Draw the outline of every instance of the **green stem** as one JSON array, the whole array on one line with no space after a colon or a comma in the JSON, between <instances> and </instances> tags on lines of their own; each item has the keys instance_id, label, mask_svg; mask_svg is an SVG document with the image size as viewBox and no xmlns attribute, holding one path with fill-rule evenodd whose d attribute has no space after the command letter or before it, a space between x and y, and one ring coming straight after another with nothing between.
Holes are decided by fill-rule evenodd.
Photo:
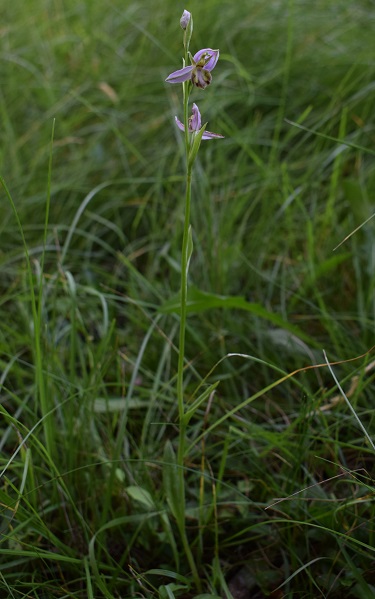
<instances>
[{"instance_id":1,"label":"green stem","mask_svg":"<svg viewBox=\"0 0 375 599\"><path fill-rule=\"evenodd\" d=\"M180 304L181 302L180 313L179 351L178 358L177 389L178 407L180 426L182 423L184 415L183 379L185 344L187 302L188 254L187 256L188 248L190 213L191 189L191 169L187 171L186 186L185 208L181 263Z\"/></svg>"},{"instance_id":2,"label":"green stem","mask_svg":"<svg viewBox=\"0 0 375 599\"><path fill-rule=\"evenodd\" d=\"M187 557L189 565L191 569L197 591L200 593L202 592L202 587L201 582L196 565L190 546L186 533L186 529L185 526L181 532L182 541L185 553Z\"/></svg>"},{"instance_id":3,"label":"green stem","mask_svg":"<svg viewBox=\"0 0 375 599\"><path fill-rule=\"evenodd\" d=\"M179 342L178 364L177 379L177 394L179 425L179 439L177 461L181 488L184 488L184 458L186 438L186 427L184 421L184 414L185 410L184 401L184 363L185 349L186 319L187 311L186 307L187 301L188 255L187 257L190 219L191 189L191 167L188 160L189 141L188 130L185 124L186 164L186 187L183 234L181 260L180 301L180 319ZM184 83L184 120L187 121L187 114L188 94Z\"/></svg>"},{"instance_id":4,"label":"green stem","mask_svg":"<svg viewBox=\"0 0 375 599\"><path fill-rule=\"evenodd\" d=\"M183 87L184 119L185 133L186 175L186 184L184 218L181 263L180 300L180 320L177 386L178 414L179 418L179 438L177 458L179 483L179 487L184 490L182 494L184 506L181 511L185 514L185 490L184 467L184 458L186 442L186 430L184 396L184 366L187 304L189 248L189 236L190 218L191 198L192 166L189 162L190 142L188 127L188 104L190 88L190 82L184 82ZM186 532L185 520L179 525L181 539L184 549L185 554L189 563L197 590L201 592L201 584L196 565L189 543Z\"/></svg>"},{"instance_id":5,"label":"green stem","mask_svg":"<svg viewBox=\"0 0 375 599\"><path fill-rule=\"evenodd\" d=\"M185 137L184 135L185 143L186 169L188 173L189 167L189 159L190 141L188 127L188 104L190 88L190 82L183 82L183 99L184 117ZM188 185L186 185L186 195L188 190L187 189ZM185 208L186 206L186 200L185 202Z\"/></svg>"},{"instance_id":6,"label":"green stem","mask_svg":"<svg viewBox=\"0 0 375 599\"><path fill-rule=\"evenodd\" d=\"M185 440L185 427L183 426L184 412L184 391L183 378L185 345L187 292L188 264L188 248L190 217L191 195L192 166L189 162L189 158L190 142L188 128L188 111L189 89L189 82L184 82L183 87L184 117L185 133L186 173L186 185L183 236L182 244L181 265L180 296L180 321L179 344L177 381L177 391L178 409L180 430L178 459L178 463L183 477L183 460Z\"/></svg>"}]
</instances>

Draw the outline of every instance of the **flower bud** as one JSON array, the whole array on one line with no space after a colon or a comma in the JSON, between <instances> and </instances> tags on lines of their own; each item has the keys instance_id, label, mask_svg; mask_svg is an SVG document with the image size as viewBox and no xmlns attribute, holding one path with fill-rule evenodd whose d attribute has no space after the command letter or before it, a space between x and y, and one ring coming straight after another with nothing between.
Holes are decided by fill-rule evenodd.
<instances>
[{"instance_id":1,"label":"flower bud","mask_svg":"<svg viewBox=\"0 0 375 599\"><path fill-rule=\"evenodd\" d=\"M191 14L189 11L185 10L184 10L180 20L181 29L186 30L189 24L189 22L191 18Z\"/></svg>"}]
</instances>

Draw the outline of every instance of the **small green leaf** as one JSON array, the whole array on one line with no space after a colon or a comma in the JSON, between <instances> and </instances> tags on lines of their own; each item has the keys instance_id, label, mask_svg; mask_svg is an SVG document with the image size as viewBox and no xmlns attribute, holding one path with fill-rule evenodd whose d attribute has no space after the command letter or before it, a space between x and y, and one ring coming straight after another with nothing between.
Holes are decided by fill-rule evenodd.
<instances>
[{"instance_id":1,"label":"small green leaf","mask_svg":"<svg viewBox=\"0 0 375 599\"><path fill-rule=\"evenodd\" d=\"M183 417L186 425L188 424L191 418L202 403L208 399L209 397L215 390L219 384L219 381L216 382L209 386L189 407L185 413Z\"/></svg>"},{"instance_id":2,"label":"small green leaf","mask_svg":"<svg viewBox=\"0 0 375 599\"><path fill-rule=\"evenodd\" d=\"M147 510L155 509L155 505L151 495L147 490L141 487L133 485L135 486L130 486L126 487L125 491L131 498L145 506Z\"/></svg>"},{"instance_id":3,"label":"small green leaf","mask_svg":"<svg viewBox=\"0 0 375 599\"><path fill-rule=\"evenodd\" d=\"M170 583L167 585L161 585L158 590L160 599L174 599L177 597L174 593L175 591L180 595L179 591L186 591L188 587L185 585L178 585L174 583Z\"/></svg>"},{"instance_id":4,"label":"small green leaf","mask_svg":"<svg viewBox=\"0 0 375 599\"><path fill-rule=\"evenodd\" d=\"M120 468L116 468L115 471L115 475L117 479L120 483L124 483L126 478L125 475L124 471Z\"/></svg>"},{"instance_id":5,"label":"small green leaf","mask_svg":"<svg viewBox=\"0 0 375 599\"><path fill-rule=\"evenodd\" d=\"M143 408L148 407L149 403L147 400L142 400L133 397L129 399L127 398L114 398L110 399L104 398L96 398L93 403L93 408L95 413L102 413L117 412L122 411L126 409L139 409Z\"/></svg>"},{"instance_id":6,"label":"small green leaf","mask_svg":"<svg viewBox=\"0 0 375 599\"><path fill-rule=\"evenodd\" d=\"M146 571L144 574L148 576L149 575L156 575L160 577L162 577L161 576L170 578L178 581L184 585L189 585L189 579L186 577L176 572L169 570L168 570L161 568L154 568Z\"/></svg>"},{"instance_id":7,"label":"small green leaf","mask_svg":"<svg viewBox=\"0 0 375 599\"><path fill-rule=\"evenodd\" d=\"M322 276L326 275L332 271L336 270L339 265L347 260L352 256L351 252L347 252L332 256L322 262L316 270L313 279L316 280Z\"/></svg>"},{"instance_id":8,"label":"small green leaf","mask_svg":"<svg viewBox=\"0 0 375 599\"><path fill-rule=\"evenodd\" d=\"M223 296L212 293L202 291L190 285L188 292L187 303L187 313L195 313L218 308L229 309L239 309L249 312L258 317L270 322L274 325L286 330L295 335L313 347L320 347L320 345L305 333L297 326L288 322L275 312L271 312L259 303L249 302L244 298L240 296ZM175 296L162 304L159 308L159 312L164 313L179 313L180 309L180 301L179 296Z\"/></svg>"},{"instance_id":9,"label":"small green leaf","mask_svg":"<svg viewBox=\"0 0 375 599\"><path fill-rule=\"evenodd\" d=\"M191 147L188 161L190 169L194 163L197 154L201 143L202 137L207 125L207 122L206 124L202 126L200 130L196 133L194 133L192 146Z\"/></svg>"}]
</instances>

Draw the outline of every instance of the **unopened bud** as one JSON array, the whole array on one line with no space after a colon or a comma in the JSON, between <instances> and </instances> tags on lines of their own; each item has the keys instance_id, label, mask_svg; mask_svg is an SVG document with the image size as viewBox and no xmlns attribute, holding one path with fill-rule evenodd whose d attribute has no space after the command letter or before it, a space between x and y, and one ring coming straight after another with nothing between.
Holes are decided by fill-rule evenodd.
<instances>
[{"instance_id":1,"label":"unopened bud","mask_svg":"<svg viewBox=\"0 0 375 599\"><path fill-rule=\"evenodd\" d=\"M184 30L186 30L189 24L189 22L191 18L191 14L189 11L185 10L184 11L181 17L180 22L181 28Z\"/></svg>"}]
</instances>

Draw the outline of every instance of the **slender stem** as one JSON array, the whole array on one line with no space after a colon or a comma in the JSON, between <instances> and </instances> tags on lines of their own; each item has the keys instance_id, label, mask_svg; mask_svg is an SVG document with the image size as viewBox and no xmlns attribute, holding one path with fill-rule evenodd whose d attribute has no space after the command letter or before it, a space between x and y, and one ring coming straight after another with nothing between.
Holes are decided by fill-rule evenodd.
<instances>
[{"instance_id":1,"label":"slender stem","mask_svg":"<svg viewBox=\"0 0 375 599\"><path fill-rule=\"evenodd\" d=\"M190 141L188 127L188 104L190 88L190 82L183 82L183 99L184 117L185 137L184 135L185 143L186 170L189 171L189 161L188 159L190 147ZM186 187L186 194L187 192L187 185ZM186 207L186 201L185 204Z\"/></svg>"},{"instance_id":2,"label":"slender stem","mask_svg":"<svg viewBox=\"0 0 375 599\"><path fill-rule=\"evenodd\" d=\"M184 417L185 412L184 397L184 364L187 306L189 248L189 239L191 196L192 170L192 165L189 161L190 141L188 126L188 104L190 88L190 82L184 82L183 87L184 121L185 129L186 186L181 262L180 299L180 322L178 363L177 380L177 392L179 423L179 438L177 458L179 483L179 487L184 490L182 494L184 506L181 513L185 513L185 490L184 467L184 458L186 442L186 423ZM201 583L196 565L186 533L185 521L179 523L180 533L184 551L188 561L198 591L201 592Z\"/></svg>"},{"instance_id":3,"label":"slender stem","mask_svg":"<svg viewBox=\"0 0 375 599\"><path fill-rule=\"evenodd\" d=\"M180 433L178 459L180 469L183 476L183 458L185 439L185 428L183 424L184 410L184 390L183 379L185 344L186 322L187 285L188 272L188 249L190 218L191 192L192 170L192 166L189 162L189 155L190 143L188 127L188 111L189 89L189 82L184 82L183 87L184 119L185 131L186 184L183 233L181 261L180 300L180 321L179 344L177 381L177 393Z\"/></svg>"},{"instance_id":4,"label":"slender stem","mask_svg":"<svg viewBox=\"0 0 375 599\"><path fill-rule=\"evenodd\" d=\"M187 291L188 259L188 246L190 219L191 189L192 168L188 165L187 170L183 240L182 245L181 268L181 290L180 325L177 386L177 390L179 417L179 440L177 457L178 469L179 485L183 490L182 496L184 505L182 512L185 513L185 490L184 467L184 457L186 442L186 422L184 416L185 412L184 401L184 387L183 383L185 344ZM189 543L186 533L185 522L182 522L180 528L180 534L186 556L198 591L201 592L201 583L197 568Z\"/></svg>"},{"instance_id":5,"label":"slender stem","mask_svg":"<svg viewBox=\"0 0 375 599\"><path fill-rule=\"evenodd\" d=\"M189 229L190 221L191 186L191 168L187 171L186 184L185 210L184 219L184 225L182 246L181 265L180 301L180 321L179 344L178 364L177 383L177 391L179 419L181 426L183 420L184 412L183 383L184 356L185 350L185 341L187 304L188 252Z\"/></svg>"},{"instance_id":6,"label":"slender stem","mask_svg":"<svg viewBox=\"0 0 375 599\"><path fill-rule=\"evenodd\" d=\"M185 450L186 436L186 426L184 420L184 414L185 410L184 401L184 366L185 344L187 304L188 254L188 247L190 216L191 194L191 181L192 177L191 168L189 164L188 155L190 141L187 126L185 126L186 166L186 186L183 235L181 258L180 302L180 320L179 343L177 380L177 393L179 424L179 439L177 460L179 468L180 485L184 488L184 474L183 463ZM184 119L187 123L188 92L187 84L184 84Z\"/></svg>"},{"instance_id":7,"label":"slender stem","mask_svg":"<svg viewBox=\"0 0 375 599\"><path fill-rule=\"evenodd\" d=\"M181 532L182 541L184 548L185 553L187 557L189 565L191 569L195 584L197 589L199 593L202 591L202 587L196 564L192 553L188 539L186 533L186 527Z\"/></svg>"}]
</instances>

